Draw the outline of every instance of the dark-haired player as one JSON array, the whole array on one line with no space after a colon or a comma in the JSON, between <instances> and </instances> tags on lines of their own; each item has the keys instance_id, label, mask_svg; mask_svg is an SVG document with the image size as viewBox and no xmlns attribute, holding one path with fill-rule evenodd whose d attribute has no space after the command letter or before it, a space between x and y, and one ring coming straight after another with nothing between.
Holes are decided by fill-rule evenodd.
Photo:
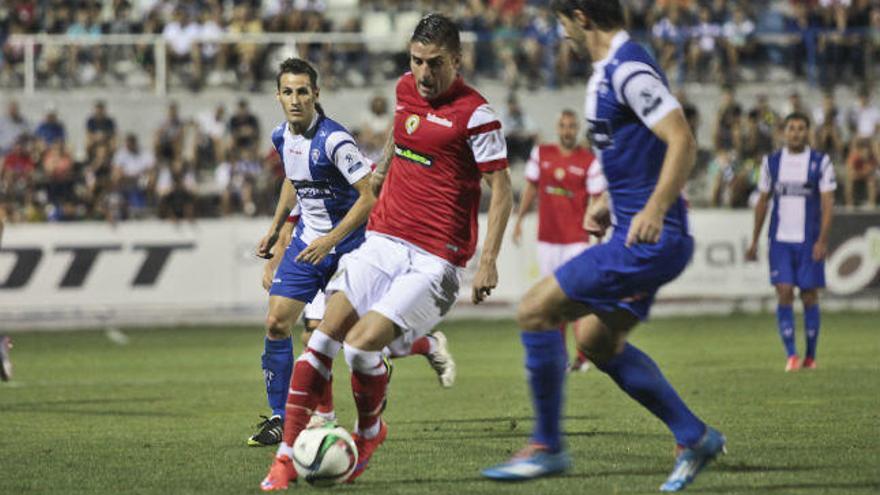
<instances>
[{"instance_id":1,"label":"dark-haired player","mask_svg":"<svg viewBox=\"0 0 880 495\"><path fill-rule=\"evenodd\" d=\"M257 255L265 258L271 256L270 252L295 203L301 206L301 219L272 281L266 325L265 348L262 359L268 399L273 414L259 425L259 431L248 439L248 444L256 446L276 444L280 441L293 364L293 353L290 329L305 307L326 284L335 271L341 256L363 243L365 223L375 201L369 182L370 167L363 158L351 134L341 125L325 116L318 102L317 72L306 61L290 58L281 63L277 77L277 97L286 119L272 132L272 142L282 160L286 176L270 228L257 247Z\"/></svg>"},{"instance_id":2,"label":"dark-haired player","mask_svg":"<svg viewBox=\"0 0 880 495\"><path fill-rule=\"evenodd\" d=\"M472 291L472 302L481 303L497 284L496 260L512 205L505 141L498 118L481 94L465 84L457 72L462 58L458 28L450 18L430 13L417 24L409 44L411 71L399 79L393 129L372 180L381 193L367 225L367 239L361 247L345 256L327 287L328 301L325 316L303 355L296 361L284 430L284 438L273 465L260 487L265 491L285 489L296 474L291 462L292 446L329 383L329 371L333 358L343 349L349 367L358 419L354 434L358 452L358 464L350 479L358 477L388 433L381 416L387 385L386 367L382 358L382 348L412 341L430 331L454 305L459 288L462 269L475 252L482 178L491 186L488 229Z\"/></svg>"},{"instance_id":3,"label":"dark-haired player","mask_svg":"<svg viewBox=\"0 0 880 495\"><path fill-rule=\"evenodd\" d=\"M531 288L521 302L518 315L536 418L533 435L525 448L511 460L483 471L490 479L512 481L528 480L565 471L571 462L562 442L561 423L566 357L559 326L564 322L586 317L584 328L577 336L578 347L626 393L666 424L673 434L680 450L673 470L660 490L677 492L693 481L698 472L725 447L725 438L694 415L677 394L653 360L626 340L639 321L646 319L657 290L683 272L693 253L693 240L688 231L687 213L681 192L695 159L696 144L679 104L669 91L667 81L657 63L624 31L624 12L618 0L555 0L551 3L566 34L577 50L588 53L595 64L586 90L585 115L592 143L608 183L608 193L588 208L590 229L601 232L610 225L612 208L615 228L609 242L587 249Z\"/></svg>"},{"instance_id":4,"label":"dark-haired player","mask_svg":"<svg viewBox=\"0 0 880 495\"><path fill-rule=\"evenodd\" d=\"M770 282L775 286L778 300L777 311L778 330L787 355L785 371L796 371L801 368L812 369L816 366L816 353L820 324L819 289L825 286L824 263L832 220L836 182L834 169L829 156L809 147L809 120L805 114L794 113L786 117L784 124L785 147L764 158L758 186L760 194L756 207L752 242L747 252L747 259L756 261L758 242L772 194L773 210L768 234L769 248ZM801 363L795 349L794 286L798 287L804 310L804 321L806 337L806 355Z\"/></svg>"}]
</instances>

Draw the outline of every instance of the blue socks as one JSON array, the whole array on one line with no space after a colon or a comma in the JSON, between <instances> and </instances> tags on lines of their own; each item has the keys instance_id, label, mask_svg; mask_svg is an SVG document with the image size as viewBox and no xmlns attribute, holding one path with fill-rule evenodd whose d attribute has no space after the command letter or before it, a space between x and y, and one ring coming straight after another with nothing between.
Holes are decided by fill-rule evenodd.
<instances>
[{"instance_id":1,"label":"blue socks","mask_svg":"<svg viewBox=\"0 0 880 495\"><path fill-rule=\"evenodd\" d=\"M819 305L815 303L815 305L804 308L804 321L806 337L806 357L815 359L820 326L820 312Z\"/></svg>"},{"instance_id":2,"label":"blue socks","mask_svg":"<svg viewBox=\"0 0 880 495\"><path fill-rule=\"evenodd\" d=\"M796 355L795 342L795 325L792 305L785 306L781 305L777 305L777 314L778 330L788 357Z\"/></svg>"},{"instance_id":3,"label":"blue socks","mask_svg":"<svg viewBox=\"0 0 880 495\"><path fill-rule=\"evenodd\" d=\"M706 425L694 415L680 398L651 358L631 344L626 344L624 351L603 365L597 366L606 373L631 397L636 400L667 425L672 432L678 444L687 447L694 446L706 432Z\"/></svg>"},{"instance_id":4,"label":"blue socks","mask_svg":"<svg viewBox=\"0 0 880 495\"><path fill-rule=\"evenodd\" d=\"M525 364L535 412L535 423L531 441L547 446L551 452L558 452L562 449L561 428L561 418L567 358L563 338L558 328L544 331L522 331L521 338L525 351Z\"/></svg>"},{"instance_id":5,"label":"blue socks","mask_svg":"<svg viewBox=\"0 0 880 495\"><path fill-rule=\"evenodd\" d=\"M271 340L266 336L264 351L262 355L262 366L266 383L268 402L273 415L278 415L284 418L285 408L293 366L293 349L291 337L281 340Z\"/></svg>"}]
</instances>

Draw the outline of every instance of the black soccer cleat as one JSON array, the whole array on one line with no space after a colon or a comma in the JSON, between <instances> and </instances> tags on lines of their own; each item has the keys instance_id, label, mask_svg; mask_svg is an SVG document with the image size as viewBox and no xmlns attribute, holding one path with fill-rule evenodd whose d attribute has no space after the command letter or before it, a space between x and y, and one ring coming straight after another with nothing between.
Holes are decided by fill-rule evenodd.
<instances>
[{"instance_id":1,"label":"black soccer cleat","mask_svg":"<svg viewBox=\"0 0 880 495\"><path fill-rule=\"evenodd\" d=\"M255 426L259 430L247 440L248 446L258 447L276 445L280 443L282 439L283 429L283 421L280 416L276 415L269 417L260 415L264 420Z\"/></svg>"}]
</instances>

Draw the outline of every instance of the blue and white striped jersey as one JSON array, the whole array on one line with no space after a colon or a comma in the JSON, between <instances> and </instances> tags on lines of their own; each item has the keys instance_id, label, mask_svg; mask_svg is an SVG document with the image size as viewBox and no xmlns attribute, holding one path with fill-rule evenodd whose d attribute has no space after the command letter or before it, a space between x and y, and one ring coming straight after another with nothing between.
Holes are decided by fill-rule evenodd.
<instances>
[{"instance_id":1,"label":"blue and white striped jersey","mask_svg":"<svg viewBox=\"0 0 880 495\"><path fill-rule=\"evenodd\" d=\"M681 107L678 101L670 94L666 78L659 66L641 46L632 40L626 32L621 31L613 37L607 58L593 63L593 72L586 89L585 115L589 137L607 181L615 227L615 235L626 235L632 217L642 209L655 188L666 152L667 145L651 131L651 127L672 111ZM688 233L687 216L685 202L681 196L669 209L664 220L664 227L667 231Z\"/></svg>"},{"instance_id":2,"label":"blue and white striped jersey","mask_svg":"<svg viewBox=\"0 0 880 495\"><path fill-rule=\"evenodd\" d=\"M358 199L359 194L352 185L370 174L370 167L363 157L350 133L340 124L325 116L317 114L309 130L302 135L294 135L285 121L272 132L272 142L282 159L286 177L295 188L302 214L293 236L307 245L317 238L326 235L339 223ZM338 244L333 252L345 253L355 248L364 240L365 225L356 229Z\"/></svg>"},{"instance_id":3,"label":"blue and white striped jersey","mask_svg":"<svg viewBox=\"0 0 880 495\"><path fill-rule=\"evenodd\" d=\"M773 194L773 210L770 221L769 236L771 241L791 243L815 243L819 236L821 225L821 193L833 191L837 188L834 168L828 155L806 147L801 153L791 153L785 148L763 158L758 188L760 192Z\"/></svg>"}]
</instances>

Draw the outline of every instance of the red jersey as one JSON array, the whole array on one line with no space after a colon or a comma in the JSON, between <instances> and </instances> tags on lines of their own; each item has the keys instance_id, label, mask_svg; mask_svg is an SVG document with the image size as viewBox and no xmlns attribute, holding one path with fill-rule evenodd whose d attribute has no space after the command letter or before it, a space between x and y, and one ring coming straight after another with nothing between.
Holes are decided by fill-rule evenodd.
<instances>
[{"instance_id":1,"label":"red jersey","mask_svg":"<svg viewBox=\"0 0 880 495\"><path fill-rule=\"evenodd\" d=\"M429 102L418 94L414 77L408 72L398 82L396 90L397 101L393 127L394 155L379 198L371 213L367 229L405 240L458 266L464 266L474 253L478 236L477 221L481 190L481 174L508 168L507 152L500 121L482 96L458 77L443 95Z\"/></svg>"},{"instance_id":2,"label":"red jersey","mask_svg":"<svg viewBox=\"0 0 880 495\"><path fill-rule=\"evenodd\" d=\"M534 147L525 170L526 179L536 186L538 193L538 241L556 244L564 244L588 242L590 236L583 228L583 219L589 200L589 196L602 193L606 188L605 181L594 155L585 147L576 147L571 154L565 155L557 144L542 144Z\"/></svg>"}]
</instances>

